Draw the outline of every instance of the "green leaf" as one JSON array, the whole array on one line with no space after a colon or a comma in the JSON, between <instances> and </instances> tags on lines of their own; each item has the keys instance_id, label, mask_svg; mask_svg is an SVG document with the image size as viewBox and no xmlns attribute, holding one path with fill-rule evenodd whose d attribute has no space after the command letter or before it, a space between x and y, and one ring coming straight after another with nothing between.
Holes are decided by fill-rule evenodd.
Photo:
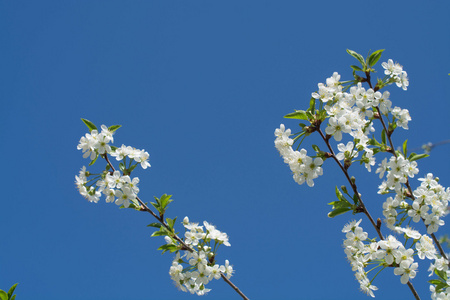
<instances>
[{"instance_id":1,"label":"green leaf","mask_svg":"<svg viewBox=\"0 0 450 300\"><path fill-rule=\"evenodd\" d=\"M349 66L355 71L361 71L363 70L359 67L355 65L353 65Z\"/></svg>"},{"instance_id":2,"label":"green leaf","mask_svg":"<svg viewBox=\"0 0 450 300\"><path fill-rule=\"evenodd\" d=\"M124 172L126 169L125 165L122 161L120 164L119 162L119 168L121 172Z\"/></svg>"},{"instance_id":3,"label":"green leaf","mask_svg":"<svg viewBox=\"0 0 450 300\"><path fill-rule=\"evenodd\" d=\"M332 211L333 212L328 213L328 217L331 218L336 217L334 216L340 215L346 213L346 212L351 210L351 208L343 207L344 208L339 208Z\"/></svg>"},{"instance_id":4,"label":"green leaf","mask_svg":"<svg viewBox=\"0 0 450 300\"><path fill-rule=\"evenodd\" d=\"M382 52L386 49L381 49L376 51L371 54L368 60L368 65L371 67L375 65L378 61L380 59Z\"/></svg>"},{"instance_id":5,"label":"green leaf","mask_svg":"<svg viewBox=\"0 0 450 300\"><path fill-rule=\"evenodd\" d=\"M341 192L340 192L338 187L336 185L335 191L337 198L341 201L343 201L348 202L343 196Z\"/></svg>"},{"instance_id":6,"label":"green leaf","mask_svg":"<svg viewBox=\"0 0 450 300\"><path fill-rule=\"evenodd\" d=\"M386 145L386 132L383 128L381 135L382 144L385 145Z\"/></svg>"},{"instance_id":7,"label":"green leaf","mask_svg":"<svg viewBox=\"0 0 450 300\"><path fill-rule=\"evenodd\" d=\"M410 162L418 160L424 158L429 157L429 155L427 154L417 154L413 153L408 157L410 158L408 158Z\"/></svg>"},{"instance_id":8,"label":"green leaf","mask_svg":"<svg viewBox=\"0 0 450 300\"><path fill-rule=\"evenodd\" d=\"M108 126L108 130L111 132L114 132L121 127L123 126L121 125L113 125L109 127Z\"/></svg>"},{"instance_id":9,"label":"green leaf","mask_svg":"<svg viewBox=\"0 0 450 300\"><path fill-rule=\"evenodd\" d=\"M89 165L90 166L91 166L95 163L98 158L99 155L97 153L95 159L90 162Z\"/></svg>"},{"instance_id":10,"label":"green leaf","mask_svg":"<svg viewBox=\"0 0 450 300\"><path fill-rule=\"evenodd\" d=\"M442 271L444 270L439 270L435 269L435 273L438 277L442 278L445 282L447 280L447 276L446 272Z\"/></svg>"},{"instance_id":11,"label":"green leaf","mask_svg":"<svg viewBox=\"0 0 450 300\"><path fill-rule=\"evenodd\" d=\"M18 283L17 283L13 285L10 289L8 293L8 299L10 299L13 294L16 287L17 287Z\"/></svg>"},{"instance_id":12,"label":"green leaf","mask_svg":"<svg viewBox=\"0 0 450 300\"><path fill-rule=\"evenodd\" d=\"M320 149L317 145L313 144L312 147L315 152L320 152Z\"/></svg>"},{"instance_id":13,"label":"green leaf","mask_svg":"<svg viewBox=\"0 0 450 300\"><path fill-rule=\"evenodd\" d=\"M165 236L169 235L169 231L164 227L161 226L158 231L156 231L151 235L152 237L155 236Z\"/></svg>"},{"instance_id":14,"label":"green leaf","mask_svg":"<svg viewBox=\"0 0 450 300\"><path fill-rule=\"evenodd\" d=\"M163 254L168 251L173 252L177 251L178 250L179 250L177 246L173 244L166 244L161 246L156 250L160 250L164 251L161 253Z\"/></svg>"},{"instance_id":15,"label":"green leaf","mask_svg":"<svg viewBox=\"0 0 450 300\"><path fill-rule=\"evenodd\" d=\"M132 165L128 170L128 173L130 173L136 168L138 164L134 164L136 165Z\"/></svg>"},{"instance_id":16,"label":"green leaf","mask_svg":"<svg viewBox=\"0 0 450 300\"><path fill-rule=\"evenodd\" d=\"M314 112L315 110L315 103L316 99L312 97L310 100L310 104L309 102L310 105L308 110L311 112Z\"/></svg>"},{"instance_id":17,"label":"green leaf","mask_svg":"<svg viewBox=\"0 0 450 300\"><path fill-rule=\"evenodd\" d=\"M403 148L402 146L403 150L404 157L407 157L407 141L409 140L405 140L404 144L403 142Z\"/></svg>"},{"instance_id":18,"label":"green leaf","mask_svg":"<svg viewBox=\"0 0 450 300\"><path fill-rule=\"evenodd\" d=\"M0 299L3 300L8 300L8 296L6 292L2 290L0 290Z\"/></svg>"},{"instance_id":19,"label":"green leaf","mask_svg":"<svg viewBox=\"0 0 450 300\"><path fill-rule=\"evenodd\" d=\"M90 121L86 119L81 118L81 119L88 128L90 131L91 133L92 131L93 130L97 130L97 127Z\"/></svg>"},{"instance_id":20,"label":"green leaf","mask_svg":"<svg viewBox=\"0 0 450 300\"><path fill-rule=\"evenodd\" d=\"M154 222L156 223L152 223L148 225L147 226L147 227L151 227L160 228L162 225L159 223L158 223Z\"/></svg>"},{"instance_id":21,"label":"green leaf","mask_svg":"<svg viewBox=\"0 0 450 300\"><path fill-rule=\"evenodd\" d=\"M430 280L427 282L434 285L438 285L442 283L442 281L437 279L432 279L434 280Z\"/></svg>"},{"instance_id":22,"label":"green leaf","mask_svg":"<svg viewBox=\"0 0 450 300\"><path fill-rule=\"evenodd\" d=\"M16 296L17 295L13 295L11 299L9 300L15 300Z\"/></svg>"},{"instance_id":23,"label":"green leaf","mask_svg":"<svg viewBox=\"0 0 450 300\"><path fill-rule=\"evenodd\" d=\"M348 49L347 48L347 53L356 58L361 64L364 70L366 66L365 64L365 61L363 57L363 56L352 50Z\"/></svg>"},{"instance_id":24,"label":"green leaf","mask_svg":"<svg viewBox=\"0 0 450 300\"><path fill-rule=\"evenodd\" d=\"M151 237L160 236L164 236L168 235L167 232L159 231L154 232L151 236Z\"/></svg>"},{"instance_id":25,"label":"green leaf","mask_svg":"<svg viewBox=\"0 0 450 300\"><path fill-rule=\"evenodd\" d=\"M352 199L355 205L357 205L359 201L359 200L356 194L354 194Z\"/></svg>"},{"instance_id":26,"label":"green leaf","mask_svg":"<svg viewBox=\"0 0 450 300\"><path fill-rule=\"evenodd\" d=\"M166 218L166 221L168 225L171 229L173 229L176 218L174 219Z\"/></svg>"},{"instance_id":27,"label":"green leaf","mask_svg":"<svg viewBox=\"0 0 450 300\"><path fill-rule=\"evenodd\" d=\"M150 202L155 209L159 212L161 213L160 208L160 204L158 203Z\"/></svg>"},{"instance_id":28,"label":"green leaf","mask_svg":"<svg viewBox=\"0 0 450 300\"><path fill-rule=\"evenodd\" d=\"M174 200L170 199L172 195L170 195L164 194L163 196L162 194L160 201L161 207L165 210L168 204Z\"/></svg>"},{"instance_id":29,"label":"green leaf","mask_svg":"<svg viewBox=\"0 0 450 300\"><path fill-rule=\"evenodd\" d=\"M305 111L301 110L296 110L295 112L288 114L285 116L283 117L286 118L293 119L297 119L308 120L308 117Z\"/></svg>"}]
</instances>

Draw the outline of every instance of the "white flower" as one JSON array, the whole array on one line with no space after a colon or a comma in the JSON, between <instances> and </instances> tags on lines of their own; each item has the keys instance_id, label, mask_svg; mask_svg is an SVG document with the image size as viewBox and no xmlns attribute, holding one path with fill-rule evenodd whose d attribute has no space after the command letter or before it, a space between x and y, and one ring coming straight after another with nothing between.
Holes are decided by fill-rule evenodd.
<instances>
[{"instance_id":1,"label":"white flower","mask_svg":"<svg viewBox=\"0 0 450 300\"><path fill-rule=\"evenodd\" d=\"M410 277L412 280L416 275L416 270L418 266L418 263L413 263L413 261L411 260L405 260L400 263L400 266L394 269L394 274L397 275L401 276L401 284L405 284L409 281Z\"/></svg>"},{"instance_id":2,"label":"white flower","mask_svg":"<svg viewBox=\"0 0 450 300\"><path fill-rule=\"evenodd\" d=\"M134 157L135 160L140 163L142 168L145 169L148 167L151 167L150 163L148 161L149 157L149 153L143 150L139 150L138 153L138 155Z\"/></svg>"},{"instance_id":3,"label":"white flower","mask_svg":"<svg viewBox=\"0 0 450 300\"><path fill-rule=\"evenodd\" d=\"M225 271L224 273L228 279L231 277L234 271L232 266L230 265L228 260L225 260L225 267L224 265Z\"/></svg>"},{"instance_id":4,"label":"white flower","mask_svg":"<svg viewBox=\"0 0 450 300\"><path fill-rule=\"evenodd\" d=\"M368 278L365 278L360 281L360 287L362 291L363 292L368 295L372 297L375 297L374 293L372 292L378 290L378 289L376 286L372 285Z\"/></svg>"},{"instance_id":5,"label":"white flower","mask_svg":"<svg viewBox=\"0 0 450 300\"><path fill-rule=\"evenodd\" d=\"M408 74L404 71L403 70L401 74L396 80L396 84L397 86L402 88L403 90L407 90L407 88L409 85L409 81L407 75Z\"/></svg>"},{"instance_id":6,"label":"white flower","mask_svg":"<svg viewBox=\"0 0 450 300\"><path fill-rule=\"evenodd\" d=\"M385 262L390 265L394 262L394 255L401 244L400 242L396 240L396 238L391 235L389 235L387 239L378 242L379 246L384 250L386 251Z\"/></svg>"},{"instance_id":7,"label":"white flower","mask_svg":"<svg viewBox=\"0 0 450 300\"><path fill-rule=\"evenodd\" d=\"M402 66L397 63L394 64L392 59L389 59L387 63L385 62L382 63L382 66L385 70L385 74L391 76L391 77L400 75L402 71Z\"/></svg>"},{"instance_id":8,"label":"white flower","mask_svg":"<svg viewBox=\"0 0 450 300\"><path fill-rule=\"evenodd\" d=\"M416 243L415 247L418 252L418 255L420 259L424 259L426 257L431 260L432 259L436 259L436 250L433 243L432 239L426 235L423 235L420 239L420 241Z\"/></svg>"},{"instance_id":9,"label":"white flower","mask_svg":"<svg viewBox=\"0 0 450 300\"><path fill-rule=\"evenodd\" d=\"M346 120L345 117L341 117L338 119L335 117L330 117L328 126L325 128L325 132L329 135L335 136L334 137L336 141L341 141L342 139L342 132L346 133L350 133L351 132L351 128L350 126L346 124Z\"/></svg>"},{"instance_id":10,"label":"white flower","mask_svg":"<svg viewBox=\"0 0 450 300\"><path fill-rule=\"evenodd\" d=\"M420 239L421 238L421 234L417 231L409 227L405 228L399 227L395 227L395 230L400 233L404 233L408 238L412 238L416 240Z\"/></svg>"},{"instance_id":11,"label":"white flower","mask_svg":"<svg viewBox=\"0 0 450 300\"><path fill-rule=\"evenodd\" d=\"M355 146L354 146L353 142L350 141L346 144L348 145L344 145L343 143L338 144L338 146L337 147L340 152L336 155L336 158L339 160L343 160L344 158L349 159L355 158L358 156L358 152L354 150Z\"/></svg>"},{"instance_id":12,"label":"white flower","mask_svg":"<svg viewBox=\"0 0 450 300\"><path fill-rule=\"evenodd\" d=\"M429 225L427 227L427 233L430 234L431 234L438 231L439 226L443 226L445 223L442 219L441 221L437 215L430 215L425 218L425 225Z\"/></svg>"},{"instance_id":13,"label":"white flower","mask_svg":"<svg viewBox=\"0 0 450 300\"><path fill-rule=\"evenodd\" d=\"M333 96L332 89L331 89L328 87L327 87L321 83L318 84L319 89L318 92L316 92L312 93L312 97L316 99L320 99L321 101L325 103L331 100L332 100Z\"/></svg>"},{"instance_id":14,"label":"white flower","mask_svg":"<svg viewBox=\"0 0 450 300\"><path fill-rule=\"evenodd\" d=\"M115 191L115 195L118 199L115 201L116 205L124 205L125 208L128 208L130 204L130 200L132 202L134 199L135 201L136 196L129 187L122 187L122 189L121 190L117 190Z\"/></svg>"},{"instance_id":15,"label":"white flower","mask_svg":"<svg viewBox=\"0 0 450 300\"><path fill-rule=\"evenodd\" d=\"M350 231L354 231L359 225L361 223L362 219L361 219L358 221L354 220L347 224L346 224L342 230L343 233L346 233Z\"/></svg>"}]
</instances>

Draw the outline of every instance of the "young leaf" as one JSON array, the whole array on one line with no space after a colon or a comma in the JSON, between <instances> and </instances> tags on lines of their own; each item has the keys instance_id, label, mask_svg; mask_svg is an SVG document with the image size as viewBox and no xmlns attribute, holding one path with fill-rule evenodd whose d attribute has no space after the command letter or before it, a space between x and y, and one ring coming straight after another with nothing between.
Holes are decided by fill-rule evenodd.
<instances>
[{"instance_id":1,"label":"young leaf","mask_svg":"<svg viewBox=\"0 0 450 300\"><path fill-rule=\"evenodd\" d=\"M356 58L361 64L364 70L366 66L365 64L365 61L362 55L361 55L356 52L349 49L347 49L347 53Z\"/></svg>"},{"instance_id":2,"label":"young leaf","mask_svg":"<svg viewBox=\"0 0 450 300\"><path fill-rule=\"evenodd\" d=\"M371 54L368 60L368 65L371 67L375 65L378 61L380 59L382 52L386 49L381 49L376 51Z\"/></svg>"},{"instance_id":3,"label":"young leaf","mask_svg":"<svg viewBox=\"0 0 450 300\"><path fill-rule=\"evenodd\" d=\"M137 166L139 164L134 164L136 165L132 165L128 170L129 175Z\"/></svg>"},{"instance_id":4,"label":"young leaf","mask_svg":"<svg viewBox=\"0 0 450 300\"><path fill-rule=\"evenodd\" d=\"M160 203L163 210L165 210L168 204L174 200L170 199L172 195L169 195L165 194L161 196Z\"/></svg>"},{"instance_id":5,"label":"young leaf","mask_svg":"<svg viewBox=\"0 0 450 300\"><path fill-rule=\"evenodd\" d=\"M162 250L162 254L163 254L168 251L173 252L177 251L178 250L179 250L177 246L173 244L166 244L161 246L156 250Z\"/></svg>"},{"instance_id":6,"label":"young leaf","mask_svg":"<svg viewBox=\"0 0 450 300\"><path fill-rule=\"evenodd\" d=\"M407 157L407 141L409 140L405 140L404 144L403 142L403 148L402 146L403 150L404 157Z\"/></svg>"},{"instance_id":7,"label":"young leaf","mask_svg":"<svg viewBox=\"0 0 450 300\"><path fill-rule=\"evenodd\" d=\"M90 131L91 132L93 130L97 130L97 128L91 121L81 118L81 119L88 128Z\"/></svg>"},{"instance_id":8,"label":"young leaf","mask_svg":"<svg viewBox=\"0 0 450 300\"><path fill-rule=\"evenodd\" d=\"M147 227L151 227L160 228L162 225L159 223L158 223L154 222L156 223L152 223L148 225L147 226Z\"/></svg>"},{"instance_id":9,"label":"young leaf","mask_svg":"<svg viewBox=\"0 0 450 300\"><path fill-rule=\"evenodd\" d=\"M409 158L409 160L410 162L424 158L429 157L429 155L427 154L418 154L412 153Z\"/></svg>"},{"instance_id":10,"label":"young leaf","mask_svg":"<svg viewBox=\"0 0 450 300\"><path fill-rule=\"evenodd\" d=\"M308 117L305 111L301 110L296 110L295 112L288 114L285 116L283 117L286 118L293 119L297 119L308 120Z\"/></svg>"},{"instance_id":11,"label":"young leaf","mask_svg":"<svg viewBox=\"0 0 450 300\"><path fill-rule=\"evenodd\" d=\"M175 220L168 218L166 218L166 221L168 225L171 229L173 229L175 221Z\"/></svg>"},{"instance_id":12,"label":"young leaf","mask_svg":"<svg viewBox=\"0 0 450 300\"><path fill-rule=\"evenodd\" d=\"M18 284L19 283L17 283L13 285L10 289L8 293L8 299L11 299L12 294L13 296L14 291Z\"/></svg>"},{"instance_id":13,"label":"young leaf","mask_svg":"<svg viewBox=\"0 0 450 300\"><path fill-rule=\"evenodd\" d=\"M111 132L114 132L122 126L123 125L113 125L109 127L108 126L108 130Z\"/></svg>"},{"instance_id":14,"label":"young leaf","mask_svg":"<svg viewBox=\"0 0 450 300\"><path fill-rule=\"evenodd\" d=\"M90 166L92 166L96 161L98 157L98 155L97 153L95 159L90 162L89 165Z\"/></svg>"},{"instance_id":15,"label":"young leaf","mask_svg":"<svg viewBox=\"0 0 450 300\"><path fill-rule=\"evenodd\" d=\"M167 236L169 232L163 227L162 227L158 230L160 231L156 231L150 236L154 237L152 236Z\"/></svg>"},{"instance_id":16,"label":"young leaf","mask_svg":"<svg viewBox=\"0 0 450 300\"><path fill-rule=\"evenodd\" d=\"M8 300L8 296L6 292L2 290L0 290L0 300Z\"/></svg>"},{"instance_id":17,"label":"young leaf","mask_svg":"<svg viewBox=\"0 0 450 300\"><path fill-rule=\"evenodd\" d=\"M353 65L349 66L355 71L361 71L363 70L359 67L355 65Z\"/></svg>"},{"instance_id":18,"label":"young leaf","mask_svg":"<svg viewBox=\"0 0 450 300\"><path fill-rule=\"evenodd\" d=\"M381 135L381 138L383 145L386 145L386 132L383 128Z\"/></svg>"},{"instance_id":19,"label":"young leaf","mask_svg":"<svg viewBox=\"0 0 450 300\"><path fill-rule=\"evenodd\" d=\"M308 111L312 112L311 113L315 111L315 101L316 99L312 97L310 100L310 104L309 102L310 105Z\"/></svg>"},{"instance_id":20,"label":"young leaf","mask_svg":"<svg viewBox=\"0 0 450 300\"><path fill-rule=\"evenodd\" d=\"M342 207L344 208L339 208L334 210L329 213L328 212L328 217L331 218L335 217L335 216L343 214L346 212L351 210L351 209L347 207Z\"/></svg>"}]
</instances>

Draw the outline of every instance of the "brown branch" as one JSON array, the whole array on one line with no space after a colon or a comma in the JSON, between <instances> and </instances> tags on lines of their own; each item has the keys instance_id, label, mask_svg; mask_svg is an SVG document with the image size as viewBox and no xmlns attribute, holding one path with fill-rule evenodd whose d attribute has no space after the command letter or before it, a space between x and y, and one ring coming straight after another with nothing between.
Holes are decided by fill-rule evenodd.
<instances>
[{"instance_id":1,"label":"brown branch","mask_svg":"<svg viewBox=\"0 0 450 300\"><path fill-rule=\"evenodd\" d=\"M179 242L182 246L180 250L186 250L184 251L194 252L194 249L193 249L189 246L180 238L175 234L169 226L165 223L163 218L154 213L140 198L136 196L136 198L140 204L141 206L141 211L145 211L149 213L155 218L171 233L173 238ZM249 298L245 296L245 294L240 291L222 272L221 275L222 279L234 289L243 299L248 300L249 300ZM110 162L108 157L105 153L104 157L108 164L114 172L115 170L114 166Z\"/></svg>"},{"instance_id":2,"label":"brown branch","mask_svg":"<svg viewBox=\"0 0 450 300\"><path fill-rule=\"evenodd\" d=\"M372 217L369 212L365 206L359 193L355 182L351 180L347 170L340 162L337 158L329 142L329 138L325 137L322 131L321 131L319 127L315 129L319 132L319 133L326 144L331 154L331 156L335 161L344 173L344 174L358 199L358 201L364 213L369 219L379 236L381 240L385 240L381 232L381 224L378 225L379 222L375 223ZM421 300L415 289L409 280L407 284L416 300Z\"/></svg>"}]
</instances>

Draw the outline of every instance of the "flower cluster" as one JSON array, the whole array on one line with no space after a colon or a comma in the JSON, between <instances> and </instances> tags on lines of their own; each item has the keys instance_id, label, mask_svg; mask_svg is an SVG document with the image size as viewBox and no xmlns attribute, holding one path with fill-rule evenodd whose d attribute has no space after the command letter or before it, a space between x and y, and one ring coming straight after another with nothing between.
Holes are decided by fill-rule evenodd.
<instances>
[{"instance_id":1,"label":"flower cluster","mask_svg":"<svg viewBox=\"0 0 450 300\"><path fill-rule=\"evenodd\" d=\"M366 59L361 55L351 50L346 51L359 61L360 66L352 65L354 79L341 82L341 76L336 72L323 83L318 83L318 91L311 93L308 110L298 110L285 116L285 118L300 120L301 132L294 134L282 124L275 132L275 146L294 174L294 180L300 184L306 182L313 187L313 179L321 175L323 171L311 174L306 169L308 156L305 149L294 151L294 144L298 142L297 150L307 135L318 132L328 148L326 153L316 145L312 145L315 155L320 161L320 167L326 158L333 158L344 173L352 190L344 186L336 187L336 194L338 201L331 202L332 210L327 216L332 217L349 212L364 213L372 220L356 185L356 179L349 174L348 169L355 162L359 161L369 172L376 163L375 156L384 153L389 153L392 157L383 159L376 171L382 180L378 194L391 194L383 204L383 213L388 228L404 236L406 242L402 243L391 234L384 240L381 231L381 220L372 223L382 240L368 239L368 235L359 225L361 221L355 221L345 226L343 230L346 234L344 245L345 251L363 291L373 297L377 288L367 276L370 271L364 271L368 265L379 265L373 269L392 267L395 275L401 276L400 280L404 285L416 276L418 265L412 257L416 255L422 260L426 258L435 261L429 269L441 279L431 281L432 299L447 299L450 283L446 258L434 235L440 226L444 225L443 217L448 214L448 203L450 199L450 188L446 189L438 184L438 179L431 174L419 180L421 184L416 190L412 190L409 180L418 174L417 160L429 156L425 154L407 153L407 140L403 144L402 150L395 150L391 137L396 128L408 129L411 118L408 110L393 105L388 91L380 92L384 87L394 83L405 91L409 85L407 74L403 67L390 59L382 64L385 76L372 85L370 73L375 72L373 68L384 50L382 49L369 54ZM403 225L411 222L423 221L431 238ZM382 124L381 141L377 140L374 135L376 123ZM336 152L330 142L333 138L338 143ZM433 241L439 246L440 257L437 253ZM362 76L356 74L356 70L362 72ZM363 83L368 83L368 88L363 87ZM325 125L323 132L321 125Z\"/></svg>"},{"instance_id":2,"label":"flower cluster","mask_svg":"<svg viewBox=\"0 0 450 300\"><path fill-rule=\"evenodd\" d=\"M447 206L450 199L450 188L446 189L438 183L437 178L434 178L430 172L425 178L419 178L421 184L417 189L413 191L413 200L411 204L407 204L406 199L403 195L402 190L398 191L395 198L389 197L383 205L383 213L387 221L388 227L393 228L397 219L397 215L402 213L407 215L416 223L423 220L427 228L428 235L437 231L440 226L444 225L442 218L448 214Z\"/></svg>"},{"instance_id":3,"label":"flower cluster","mask_svg":"<svg viewBox=\"0 0 450 300\"><path fill-rule=\"evenodd\" d=\"M292 171L294 180L300 185L307 181L308 186L313 187L314 185L313 179L314 179L323 174L322 166L323 162L322 158L318 157L314 158L307 156L307 152L305 149L301 149L301 151L293 150L292 145L294 141L288 137L292 134L290 129L286 130L284 124L281 124L279 129L274 130L276 138L275 142L275 146L283 158L285 163L289 164L291 171Z\"/></svg>"},{"instance_id":4,"label":"flower cluster","mask_svg":"<svg viewBox=\"0 0 450 300\"><path fill-rule=\"evenodd\" d=\"M389 76L395 82L397 86L402 88L403 90L407 90L409 83L406 71L403 71L403 67L400 64L396 63L394 64L393 60L389 59L387 63L385 62L382 63L382 66L385 70L385 74Z\"/></svg>"},{"instance_id":5,"label":"flower cluster","mask_svg":"<svg viewBox=\"0 0 450 300\"><path fill-rule=\"evenodd\" d=\"M100 174L93 174L87 171L84 165L76 179L75 183L77 188L81 195L89 201L97 203L103 193L108 203L114 202L118 205L122 205L128 208L132 202L135 206L140 206L136 198L139 191L138 185L140 181L138 177L131 178L129 175L124 175L117 171L105 171ZM83 158L89 157L93 164L99 155L105 158L108 154L120 161L125 161L128 156L130 167L126 168L124 163L122 169L127 169L130 173L139 163L144 170L151 165L148 163L149 156L148 152L123 145L119 148L110 145L109 143L114 141L113 137L114 131L118 126L108 128L104 125L100 126L102 130L99 134L97 129L92 130L80 139L77 149L83 151Z\"/></svg>"},{"instance_id":6,"label":"flower cluster","mask_svg":"<svg viewBox=\"0 0 450 300\"><path fill-rule=\"evenodd\" d=\"M392 156L388 163L386 158L383 160L376 171L376 173L380 173L379 177L381 180L384 176L384 174L387 170L386 178L379 187L379 194L383 194L387 193L392 190L399 194L403 194L405 188L404 185L407 181L408 177L412 178L420 171L417 167L417 162L413 161L411 162L403 157L404 156L400 154L396 156L398 157Z\"/></svg>"},{"instance_id":7,"label":"flower cluster","mask_svg":"<svg viewBox=\"0 0 450 300\"><path fill-rule=\"evenodd\" d=\"M344 159L346 150L348 151L348 164L351 164L353 158L357 157L359 152L363 152L362 161L369 172L375 163L374 151L371 147L372 142L368 135L375 131L372 123L376 116L377 107L383 115L392 114L392 124L408 130L408 123L411 119L408 110L397 107L392 108L392 103L389 99L390 93L386 91L382 93L371 88L366 90L360 82L350 88L350 93L345 92L340 80L340 75L335 71L332 76L326 79L326 84L318 83L318 91L311 94L313 99L320 100L324 107L328 121L325 132L328 136L332 136L337 141L341 141L344 134L349 134L354 142L352 149L341 150L345 148L345 144L340 144L338 148L342 151L338 159ZM306 150L295 151L291 148L298 137L290 138L291 131L282 124L275 131L275 146L285 161L290 166L295 181L299 184L307 182L309 186L314 186L313 180L322 174L322 158L317 157L317 161L306 155ZM307 165L313 162L314 172L308 172Z\"/></svg>"},{"instance_id":8,"label":"flower cluster","mask_svg":"<svg viewBox=\"0 0 450 300\"><path fill-rule=\"evenodd\" d=\"M169 273L176 286L183 291L199 295L204 295L210 290L205 287L212 279L220 279L223 273L229 279L233 273L233 269L228 260L225 261L225 265L220 265L215 263L215 254L218 247L222 244L230 246L227 234L218 230L212 225L204 220L204 228L196 223L190 223L188 217L184 217L183 224L186 230L184 242L193 248L194 252L188 252L182 255L178 252L172 263ZM165 237L168 244L176 242L169 237Z\"/></svg>"},{"instance_id":9,"label":"flower cluster","mask_svg":"<svg viewBox=\"0 0 450 300\"><path fill-rule=\"evenodd\" d=\"M430 237L423 235L416 231L410 228L396 228L397 232L404 234L407 240L412 238L415 249L410 248L408 249L392 235L388 236L385 240L377 241L368 239L368 234L359 226L361 220L357 221L353 221L345 226L342 231L347 234L344 243L345 252L357 279L363 292L374 297L373 291L378 289L370 283L374 280L369 280L367 276L369 274L363 269L370 264L374 264L378 263L378 267L385 267L389 266L394 267L394 274L400 276L401 283L405 284L416 276L418 263L414 262L413 256L418 255L420 259L428 258L429 259L436 259L436 250Z\"/></svg>"}]
</instances>

